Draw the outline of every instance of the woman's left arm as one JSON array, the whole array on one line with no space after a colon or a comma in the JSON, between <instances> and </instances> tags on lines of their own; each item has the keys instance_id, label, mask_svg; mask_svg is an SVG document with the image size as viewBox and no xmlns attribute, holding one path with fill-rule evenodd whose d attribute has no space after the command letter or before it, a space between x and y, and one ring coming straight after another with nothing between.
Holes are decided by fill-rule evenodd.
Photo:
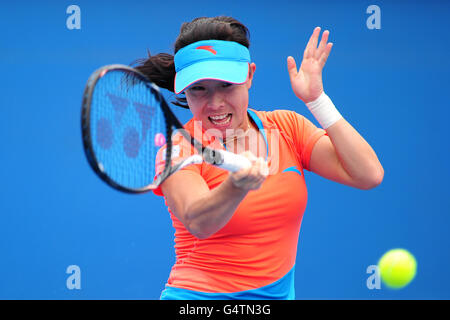
<instances>
[{"instance_id":1,"label":"woman's left arm","mask_svg":"<svg viewBox=\"0 0 450 320\"><path fill-rule=\"evenodd\" d=\"M309 166L310 170L325 178L360 189L371 189L380 184L384 175L384 170L372 148L356 130L344 119L340 115L328 97L324 98L322 78L322 71L331 50L333 43L327 43L329 32L325 30L321 40L317 48L320 31L318 26L313 32L304 52L302 63L298 71L293 57L288 57L287 64L292 87L296 96L306 103L317 119L326 129L328 136L321 137L316 143L312 151ZM315 110L310 108L314 105Z\"/></svg>"},{"instance_id":2,"label":"woman's left arm","mask_svg":"<svg viewBox=\"0 0 450 320\"><path fill-rule=\"evenodd\" d=\"M325 178L360 189L370 189L379 185L383 181L384 172L383 168L374 151L371 147L364 139L345 119L342 118L327 129L328 136L322 136L316 143L313 148L309 164L309 170Z\"/></svg>"}]
</instances>

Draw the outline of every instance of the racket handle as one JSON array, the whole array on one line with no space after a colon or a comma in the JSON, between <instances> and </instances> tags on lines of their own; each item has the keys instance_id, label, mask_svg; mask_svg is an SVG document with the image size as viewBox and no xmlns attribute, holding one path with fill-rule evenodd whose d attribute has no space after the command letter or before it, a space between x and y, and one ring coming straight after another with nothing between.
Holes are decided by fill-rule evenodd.
<instances>
[{"instance_id":1,"label":"racket handle","mask_svg":"<svg viewBox=\"0 0 450 320\"><path fill-rule=\"evenodd\" d=\"M219 157L220 161L216 162L216 166L223 169L233 172L234 172L238 171L242 169L251 167L251 162L246 157L222 150L215 150L215 152L219 154Z\"/></svg>"}]
</instances>

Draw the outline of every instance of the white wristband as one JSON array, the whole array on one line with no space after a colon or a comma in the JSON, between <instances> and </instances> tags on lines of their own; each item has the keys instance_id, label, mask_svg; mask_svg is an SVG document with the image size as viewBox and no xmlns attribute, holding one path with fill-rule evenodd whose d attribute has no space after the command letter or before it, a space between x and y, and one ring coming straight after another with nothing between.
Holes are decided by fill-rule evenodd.
<instances>
[{"instance_id":1,"label":"white wristband","mask_svg":"<svg viewBox=\"0 0 450 320\"><path fill-rule=\"evenodd\" d=\"M335 123L343 117L336 108L330 98L323 91L320 96L316 100L306 103L306 105L313 115L321 125L323 129L326 129Z\"/></svg>"}]
</instances>

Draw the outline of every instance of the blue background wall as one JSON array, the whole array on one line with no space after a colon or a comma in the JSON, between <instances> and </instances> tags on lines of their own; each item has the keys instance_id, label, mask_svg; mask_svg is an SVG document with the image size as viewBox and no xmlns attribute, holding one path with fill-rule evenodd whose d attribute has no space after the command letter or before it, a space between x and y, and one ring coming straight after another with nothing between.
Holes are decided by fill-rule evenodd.
<instances>
[{"instance_id":1,"label":"blue background wall","mask_svg":"<svg viewBox=\"0 0 450 320\"><path fill-rule=\"evenodd\" d=\"M150 194L135 196L122 194L109 188L92 173L84 157L80 135L80 107L82 91L90 73L98 67L110 63L127 64L146 55L147 47L153 52L171 52L181 24L198 16L231 15L242 21L251 31L251 54L257 67L250 105L261 110L287 108L303 114L317 124L303 103L292 93L286 68L286 57L293 54L300 64L303 50L314 27L330 30L334 46L324 71L325 90L343 115L373 147L385 169L385 179L377 189L362 191L328 181L311 173L306 174L309 197L299 241L295 283L297 299L450 299L450 253L449 146L446 127L450 118L448 98L450 66L448 58L450 4L445 1L276 1L147 1L23 1L0 4L0 135L1 139L0 196L0 299L158 299L174 262L173 230L163 199ZM368 289L366 267L376 263L384 252L395 247L407 247L418 259L418 276L409 286L399 291ZM81 291L66 288L66 267L77 264L81 270ZM81 30L68 30L66 9L71 3L81 7ZM381 8L381 30L368 30L366 8L375 3Z\"/></svg>"}]
</instances>

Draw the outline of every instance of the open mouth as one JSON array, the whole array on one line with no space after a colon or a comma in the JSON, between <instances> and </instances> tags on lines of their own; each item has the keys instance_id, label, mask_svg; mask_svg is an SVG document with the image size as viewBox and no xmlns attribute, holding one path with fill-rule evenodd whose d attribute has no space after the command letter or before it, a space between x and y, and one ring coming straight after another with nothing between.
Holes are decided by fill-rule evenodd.
<instances>
[{"instance_id":1,"label":"open mouth","mask_svg":"<svg viewBox=\"0 0 450 320\"><path fill-rule=\"evenodd\" d=\"M231 112L226 114L217 115L213 116L209 116L208 118L214 125L223 126L229 124L231 121L232 116Z\"/></svg>"}]
</instances>

